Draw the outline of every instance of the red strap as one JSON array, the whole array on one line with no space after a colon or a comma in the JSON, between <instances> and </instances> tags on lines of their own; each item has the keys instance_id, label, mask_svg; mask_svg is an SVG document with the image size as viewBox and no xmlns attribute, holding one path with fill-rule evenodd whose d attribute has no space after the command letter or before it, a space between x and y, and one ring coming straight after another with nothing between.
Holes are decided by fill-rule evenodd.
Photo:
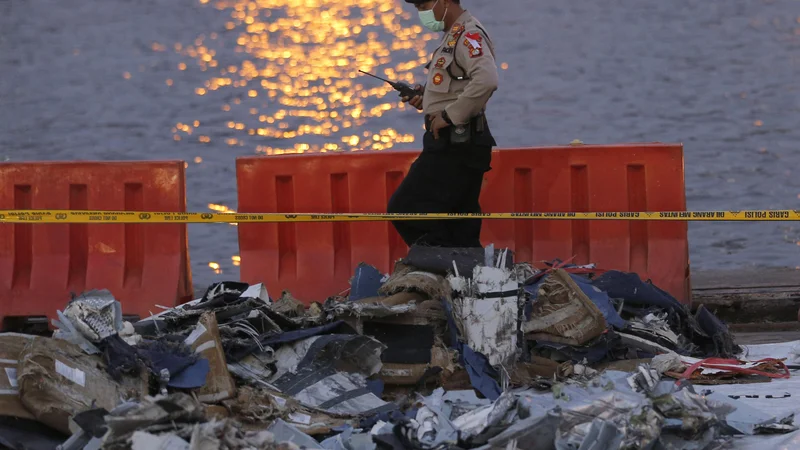
<instances>
[{"instance_id":1,"label":"red strap","mask_svg":"<svg viewBox=\"0 0 800 450\"><path fill-rule=\"evenodd\" d=\"M730 372L766 376L770 378L779 378L786 379L790 378L790 373L788 369L782 361L772 358L763 359L755 362L757 364L770 362L776 364L784 373L774 373L766 372L761 370L737 367L730 367L730 365L741 365L743 362L733 359L711 358L707 358L689 366L680 377L683 379L687 379L691 377L697 369L701 368L718 369Z\"/></svg>"}]
</instances>

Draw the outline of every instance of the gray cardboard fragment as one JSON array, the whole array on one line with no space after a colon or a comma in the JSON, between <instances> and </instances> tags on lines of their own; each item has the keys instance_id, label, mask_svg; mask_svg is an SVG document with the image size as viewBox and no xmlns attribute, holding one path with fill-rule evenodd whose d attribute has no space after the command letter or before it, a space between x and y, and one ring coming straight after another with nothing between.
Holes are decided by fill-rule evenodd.
<instances>
[{"instance_id":1,"label":"gray cardboard fragment","mask_svg":"<svg viewBox=\"0 0 800 450\"><path fill-rule=\"evenodd\" d=\"M613 424L607 421L598 419L594 419L591 423L585 438L581 444L578 450L599 450L614 449L618 448L622 442L623 436L619 429Z\"/></svg>"},{"instance_id":2,"label":"gray cardboard fragment","mask_svg":"<svg viewBox=\"0 0 800 450\"><path fill-rule=\"evenodd\" d=\"M146 432L136 431L132 437L132 450L189 450L190 446L188 442L173 434L169 434L157 436Z\"/></svg>"},{"instance_id":3,"label":"gray cardboard fragment","mask_svg":"<svg viewBox=\"0 0 800 450\"><path fill-rule=\"evenodd\" d=\"M382 343L370 337L357 335L325 335L312 337L281 347L275 354L277 371L267 382L286 395L291 396L305 406L319 409L333 414L354 415L394 408L390 405L366 389L366 378L379 372L382 366L380 356L385 347Z\"/></svg>"},{"instance_id":4,"label":"gray cardboard fragment","mask_svg":"<svg viewBox=\"0 0 800 450\"><path fill-rule=\"evenodd\" d=\"M556 450L555 444L556 432L558 424L561 419L560 410L557 409L552 411L543 411L540 415L532 416L527 419L516 422L500 434L489 440L488 444L478 448L484 450L502 448L506 448L509 444L514 443L517 448L523 448L527 450ZM519 443L525 443L520 446Z\"/></svg>"},{"instance_id":5,"label":"gray cardboard fragment","mask_svg":"<svg viewBox=\"0 0 800 450\"><path fill-rule=\"evenodd\" d=\"M276 419L267 430L268 431L273 434L275 442L281 443L286 442L291 442L303 448L315 450L324 448L318 442L308 435L302 432L295 427L287 423L281 419Z\"/></svg>"},{"instance_id":6,"label":"gray cardboard fragment","mask_svg":"<svg viewBox=\"0 0 800 450\"><path fill-rule=\"evenodd\" d=\"M324 440L320 443L321 447L327 450L349 450L345 443L349 442L353 434L353 429L350 427L341 433L331 437Z\"/></svg>"},{"instance_id":7,"label":"gray cardboard fragment","mask_svg":"<svg viewBox=\"0 0 800 450\"><path fill-rule=\"evenodd\" d=\"M443 404L442 409L446 416L453 420L469 412L482 407L489 406L493 403L487 399L479 399L474 390L461 390L457 391L448 391L442 396Z\"/></svg>"},{"instance_id":8,"label":"gray cardboard fragment","mask_svg":"<svg viewBox=\"0 0 800 450\"><path fill-rule=\"evenodd\" d=\"M267 347L262 351L254 353L235 363L228 363L227 367L230 373L234 374L239 377L257 384L265 384L265 380L270 378L274 373L271 367L276 362L275 352L271 347ZM269 388L275 390L276 388L266 383Z\"/></svg>"}]
</instances>

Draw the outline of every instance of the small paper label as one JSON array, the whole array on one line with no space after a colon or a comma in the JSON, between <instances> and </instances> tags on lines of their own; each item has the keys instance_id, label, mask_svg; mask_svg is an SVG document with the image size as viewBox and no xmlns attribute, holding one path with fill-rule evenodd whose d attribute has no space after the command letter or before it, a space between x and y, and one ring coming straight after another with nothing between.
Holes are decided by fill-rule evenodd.
<instances>
[{"instance_id":1,"label":"small paper label","mask_svg":"<svg viewBox=\"0 0 800 450\"><path fill-rule=\"evenodd\" d=\"M77 368L72 368L57 360L56 359L55 364L56 372L63 376L74 383L79 385L85 388L85 373Z\"/></svg>"},{"instance_id":2,"label":"small paper label","mask_svg":"<svg viewBox=\"0 0 800 450\"><path fill-rule=\"evenodd\" d=\"M186 345L190 346L194 344L207 330L204 325L198 324L191 334L186 338L185 343Z\"/></svg>"},{"instance_id":3,"label":"small paper label","mask_svg":"<svg viewBox=\"0 0 800 450\"><path fill-rule=\"evenodd\" d=\"M13 388L16 389L18 388L17 373L17 369L15 368L5 368L5 370L7 377L9 381L9 385Z\"/></svg>"},{"instance_id":4,"label":"small paper label","mask_svg":"<svg viewBox=\"0 0 800 450\"><path fill-rule=\"evenodd\" d=\"M297 413L293 413L288 416L288 417L292 422L301 424L308 425L311 423L311 416L304 414Z\"/></svg>"}]
</instances>

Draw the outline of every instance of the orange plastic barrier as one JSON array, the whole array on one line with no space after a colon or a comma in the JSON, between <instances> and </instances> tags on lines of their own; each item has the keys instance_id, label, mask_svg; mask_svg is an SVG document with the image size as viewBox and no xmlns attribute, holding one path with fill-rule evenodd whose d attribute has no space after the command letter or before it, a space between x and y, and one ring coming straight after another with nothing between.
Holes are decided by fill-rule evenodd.
<instances>
[{"instance_id":1,"label":"orange plastic barrier","mask_svg":"<svg viewBox=\"0 0 800 450\"><path fill-rule=\"evenodd\" d=\"M682 146L675 144L631 144L607 146L588 145L523 149L499 149L494 152L491 171L487 172L480 201L485 212L675 211L686 210ZM361 261L377 266L383 273L391 271L394 261L406 255L407 248L389 222L374 223L239 224L239 238L242 281L253 282L266 281L275 294L286 289L303 302L320 301L347 289L354 269ZM484 220L482 243L514 249L516 262L574 258L573 263L584 264L592 262L602 268L636 272L644 279L648 278L686 304L690 301L687 223L678 222ZM293 155L237 158L239 212L336 212L384 212L389 199L418 153L407 151Z\"/></svg>"},{"instance_id":2,"label":"orange plastic barrier","mask_svg":"<svg viewBox=\"0 0 800 450\"><path fill-rule=\"evenodd\" d=\"M42 316L55 317L57 309L63 310L71 296L89 289L108 289L122 303L124 313L146 317L158 311L155 305L173 306L192 297L186 224L96 224L0 224L0 320L18 316ZM154 162L45 162L0 164L0 209L30 209L186 211L184 162L180 161Z\"/></svg>"}]
</instances>

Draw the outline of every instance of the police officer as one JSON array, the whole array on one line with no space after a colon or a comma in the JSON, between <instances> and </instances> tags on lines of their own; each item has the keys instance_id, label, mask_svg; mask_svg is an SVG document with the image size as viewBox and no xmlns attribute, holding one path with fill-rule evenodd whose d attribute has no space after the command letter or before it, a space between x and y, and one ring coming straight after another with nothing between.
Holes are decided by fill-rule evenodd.
<instances>
[{"instance_id":1,"label":"police officer","mask_svg":"<svg viewBox=\"0 0 800 450\"><path fill-rule=\"evenodd\" d=\"M432 31L446 33L427 66L427 81L425 86L416 86L421 95L402 99L424 113L426 131L423 138L423 151L411 167L407 175L389 201L388 213L480 213L479 197L484 173L490 170L491 150L496 143L492 136L484 113L487 102L499 85L492 42L481 23L461 6L461 0L404 0L415 5L423 25ZM421 245L448 247L480 247L481 219L394 221L393 224L408 246Z\"/></svg>"}]
</instances>

